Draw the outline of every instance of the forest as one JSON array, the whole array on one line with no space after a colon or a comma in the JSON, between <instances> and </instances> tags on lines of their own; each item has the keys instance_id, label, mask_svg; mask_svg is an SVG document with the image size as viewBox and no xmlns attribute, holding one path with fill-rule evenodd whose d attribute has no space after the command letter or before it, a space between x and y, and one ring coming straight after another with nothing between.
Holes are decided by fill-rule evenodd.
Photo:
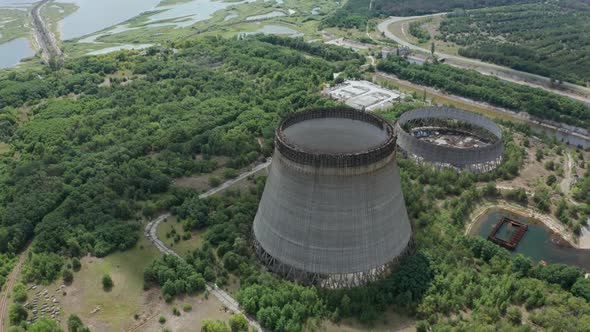
<instances>
[{"instance_id":1,"label":"forest","mask_svg":"<svg viewBox=\"0 0 590 332\"><path fill-rule=\"evenodd\" d=\"M515 178L525 161L525 149L515 142L510 129L504 130L505 152L503 164L492 172L480 175L436 170L399 157L402 186L418 250L382 280L353 290L326 290L285 281L264 271L251 248L252 224L265 183L265 177L253 178L249 188L227 190L224 194L200 200L196 191L170 186L172 179L186 175L208 173L218 167L212 156L229 156L228 167L239 168L271 153L274 129L283 116L302 109L336 104L317 93L325 82L333 83L334 72L354 73L365 60L355 52L330 46L306 43L299 39L264 36L235 40L212 37L192 39L141 52L124 51L102 56L68 59L63 69L31 69L0 73L0 110L15 121L0 122L11 151L0 156L0 282L15 262L14 256L32 242L22 273L24 281L45 284L67 274L60 273L65 263L87 254L101 256L133 247L141 233L139 222L167 209L174 214L185 232L200 230L202 245L182 258L171 256L158 257L143 271L144 289L158 286L167 302L183 294L206 294L205 282L213 282L223 288L232 277L240 280L237 298L243 308L269 330L294 332L316 329L327 319L337 323L350 316L369 326L379 321L385 311L391 309L417 319L417 331L446 330L505 330L526 331L539 328L590 331L590 285L578 268L557 264L544 267L523 256L511 256L509 252L483 239L462 235L467 218L479 201L500 198L526 203L527 193L523 191L510 195L496 191L493 180ZM441 76L454 76L444 65L411 66L396 58L379 64L382 70L420 76L435 82ZM587 122L586 111L550 95L521 91L511 96L518 101L528 92L543 104L555 98L557 115L575 113ZM40 319L26 329L30 331L61 331L53 320ZM14 324L26 326L21 303L11 306L10 315ZM400 104L379 114L393 121L412 104ZM75 331L85 331L82 322L71 317ZM498 87L487 81L484 95ZM24 331L19 325L11 331Z\"/></svg>"},{"instance_id":2,"label":"forest","mask_svg":"<svg viewBox=\"0 0 590 332\"><path fill-rule=\"evenodd\" d=\"M566 1L523 4L472 10L458 10L448 15L441 23L438 38L460 44L459 55L475 58L552 78L555 81L568 81L584 85L590 81L590 8L590 2L579 0L564 0Z\"/></svg>"},{"instance_id":3,"label":"forest","mask_svg":"<svg viewBox=\"0 0 590 332\"><path fill-rule=\"evenodd\" d=\"M254 184L247 190L229 190L224 195L200 200L195 194L187 193L182 203L172 209L182 223L184 230L199 229L205 231L203 245L183 259L168 256L157 260L145 272L144 277L147 285L160 284L165 298L172 299L175 295L194 292L190 285L199 280L213 281L222 288L231 276L238 276L241 286L237 298L243 308L265 327L274 331L300 331L318 329L326 318L337 323L348 317L354 317L367 326L380 322L385 311L392 308L396 311L417 318L417 331L446 330L484 330L527 331L540 328L583 331L590 329L590 282L584 278L582 269L561 264L543 266L522 255L513 256L506 250L484 239L462 235L466 219L478 202L505 195L496 190L493 181L498 178L509 179L515 177L524 162L524 149L516 144L510 132L505 131L506 163L490 174L476 175L468 172L460 174L450 170L440 171L399 158L404 195L415 234L417 253L403 261L395 271L380 281L350 290L328 290L294 284L264 272L248 243L253 220L264 185L264 177L254 178ZM393 120L408 107L402 104L382 115ZM475 184L488 181L490 185L477 189Z\"/></svg>"},{"instance_id":4,"label":"forest","mask_svg":"<svg viewBox=\"0 0 590 332\"><path fill-rule=\"evenodd\" d=\"M413 0L349 0L343 6L326 17L322 22L322 26L345 28L359 28L365 26L370 18L392 16L408 16L421 15L452 11L456 9L469 9L496 6L502 6L514 4L533 2L537 2L539 0L421 0L417 1Z\"/></svg>"},{"instance_id":5,"label":"forest","mask_svg":"<svg viewBox=\"0 0 590 332\"><path fill-rule=\"evenodd\" d=\"M484 102L516 112L525 112L540 119L551 120L585 128L590 127L590 107L584 104L544 90L510 82L503 81L493 76L486 76L475 71L457 68L440 63L412 64L400 57L390 57L379 62L377 68L382 71L387 72L414 83L433 87L445 92Z\"/></svg>"},{"instance_id":6,"label":"forest","mask_svg":"<svg viewBox=\"0 0 590 332\"><path fill-rule=\"evenodd\" d=\"M300 108L332 103L316 94L321 83L333 79L331 74L361 65L361 57L351 51L334 51L336 46L309 45L297 39L279 40L269 36L239 41L210 38L186 41L170 46L182 49L181 53L173 54L170 48L154 48L141 55L136 52L122 52L99 57L85 57L68 60L62 69L53 71L49 68L2 72L0 80L0 105L2 113L10 116L27 114L28 121L2 121L3 141L10 144L10 151L0 156L0 255L11 257L22 250L32 238L32 253L27 264L33 268L26 279L45 281L53 276L34 274L35 258L54 253L62 256L79 257L88 253L99 257L135 246L139 232L138 221L174 204L176 198L170 187L171 179L185 175L210 172L218 166L209 156L223 155L231 158L228 167L241 168L270 151L270 144L261 147L255 138L264 137L271 143L274 129L281 117ZM4 278L13 260L4 260L0 269L0 282Z\"/></svg>"}]
</instances>

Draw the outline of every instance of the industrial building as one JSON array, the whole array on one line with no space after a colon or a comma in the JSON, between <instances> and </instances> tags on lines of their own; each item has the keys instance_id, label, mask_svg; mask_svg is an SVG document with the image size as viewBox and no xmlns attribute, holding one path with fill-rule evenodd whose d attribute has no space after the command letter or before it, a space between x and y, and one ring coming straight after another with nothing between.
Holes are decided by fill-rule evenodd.
<instances>
[{"instance_id":1,"label":"industrial building","mask_svg":"<svg viewBox=\"0 0 590 332\"><path fill-rule=\"evenodd\" d=\"M345 107L317 109L296 113L286 118L276 131L274 154L265 188L253 226L256 253L268 269L288 279L329 288L353 287L378 278L412 249L412 232L401 188L399 172L395 159L396 139L393 126L375 115Z\"/></svg>"},{"instance_id":2,"label":"industrial building","mask_svg":"<svg viewBox=\"0 0 590 332\"><path fill-rule=\"evenodd\" d=\"M458 170L469 170L475 173L483 173L493 170L501 164L503 156L503 143L501 129L491 120L481 115L466 111L447 107L431 107L412 110L403 114L396 125L397 143L401 151L407 156L419 162L424 162L432 164L437 168L452 168Z\"/></svg>"},{"instance_id":3,"label":"industrial building","mask_svg":"<svg viewBox=\"0 0 590 332\"><path fill-rule=\"evenodd\" d=\"M401 92L383 88L371 82L362 80L358 81L348 80L331 88L326 94L334 99L342 102L349 106L358 110L369 111L373 111L378 109L382 109L390 107L401 100L402 96Z\"/></svg>"}]
</instances>

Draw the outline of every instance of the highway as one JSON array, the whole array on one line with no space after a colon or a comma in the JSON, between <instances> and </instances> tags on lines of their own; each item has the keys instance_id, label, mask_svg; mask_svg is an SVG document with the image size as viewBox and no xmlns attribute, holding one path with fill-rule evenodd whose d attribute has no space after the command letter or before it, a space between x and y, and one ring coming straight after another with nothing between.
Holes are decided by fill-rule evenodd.
<instances>
[{"instance_id":1,"label":"highway","mask_svg":"<svg viewBox=\"0 0 590 332\"><path fill-rule=\"evenodd\" d=\"M451 55L435 51L435 56L446 59L447 64L464 68L473 69L485 75L493 75L510 82L527 85L533 87L540 88L590 105L590 88L585 87L566 82L564 82L560 85L566 90L560 90L549 87L551 80L546 77L516 70L506 67L456 55ZM378 24L377 29L386 37L393 40L399 44L413 50L425 53L430 54L430 50L413 44L401 37L396 35L389 30L390 25L400 22L421 18L425 18L446 15L447 13L432 14L434 15L403 17L391 17ZM449 59L454 61L448 61Z\"/></svg>"}]
</instances>

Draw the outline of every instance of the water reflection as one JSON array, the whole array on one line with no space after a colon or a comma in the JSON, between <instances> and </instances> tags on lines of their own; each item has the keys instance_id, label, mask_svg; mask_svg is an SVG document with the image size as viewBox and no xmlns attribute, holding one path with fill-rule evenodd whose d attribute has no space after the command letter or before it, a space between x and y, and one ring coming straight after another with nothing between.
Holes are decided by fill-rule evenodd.
<instances>
[{"instance_id":1,"label":"water reflection","mask_svg":"<svg viewBox=\"0 0 590 332\"><path fill-rule=\"evenodd\" d=\"M529 225L528 230L519 244L513 252L515 254L521 253L530 257L535 261L543 260L549 263L563 263L578 266L590 272L590 250L578 249L569 247L559 236L553 234L539 222L522 216L503 209L491 209L482 216L476 223L471 230L471 234L481 236L486 238L494 226L504 216L520 221Z\"/></svg>"},{"instance_id":2,"label":"water reflection","mask_svg":"<svg viewBox=\"0 0 590 332\"><path fill-rule=\"evenodd\" d=\"M13 40L6 43L0 44L0 68L8 68L15 67L23 58L32 57L35 53L29 42L26 38L19 38Z\"/></svg>"},{"instance_id":3,"label":"water reflection","mask_svg":"<svg viewBox=\"0 0 590 332\"><path fill-rule=\"evenodd\" d=\"M132 18L147 10L154 8L159 2L159 0L102 0L98 1L94 0L64 0L64 2L74 3L79 7L77 11L63 19L60 23L60 27L61 39L66 40L76 38L101 30Z\"/></svg>"}]
</instances>

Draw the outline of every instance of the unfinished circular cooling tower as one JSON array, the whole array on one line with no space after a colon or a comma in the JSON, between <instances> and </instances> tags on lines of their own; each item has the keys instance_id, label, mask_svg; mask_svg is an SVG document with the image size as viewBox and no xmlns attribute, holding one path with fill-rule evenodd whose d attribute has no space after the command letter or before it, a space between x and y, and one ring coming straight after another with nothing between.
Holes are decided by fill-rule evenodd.
<instances>
[{"instance_id":1,"label":"unfinished circular cooling tower","mask_svg":"<svg viewBox=\"0 0 590 332\"><path fill-rule=\"evenodd\" d=\"M501 164L503 153L503 145L501 129L491 120L483 116L471 112L445 107L432 107L413 110L402 114L396 126L397 144L404 154L420 162L427 162L438 168L451 168L459 170L469 170L475 173L484 173L492 170Z\"/></svg>"},{"instance_id":2,"label":"unfinished circular cooling tower","mask_svg":"<svg viewBox=\"0 0 590 332\"><path fill-rule=\"evenodd\" d=\"M408 218L401 188L399 173L395 158L396 140L392 126L377 116L347 108L331 108L310 110L291 115L282 122L276 132L274 153L269 174L253 227L257 254L270 270L291 280L333 288L357 286L376 279L409 250L412 232Z\"/></svg>"}]
</instances>

